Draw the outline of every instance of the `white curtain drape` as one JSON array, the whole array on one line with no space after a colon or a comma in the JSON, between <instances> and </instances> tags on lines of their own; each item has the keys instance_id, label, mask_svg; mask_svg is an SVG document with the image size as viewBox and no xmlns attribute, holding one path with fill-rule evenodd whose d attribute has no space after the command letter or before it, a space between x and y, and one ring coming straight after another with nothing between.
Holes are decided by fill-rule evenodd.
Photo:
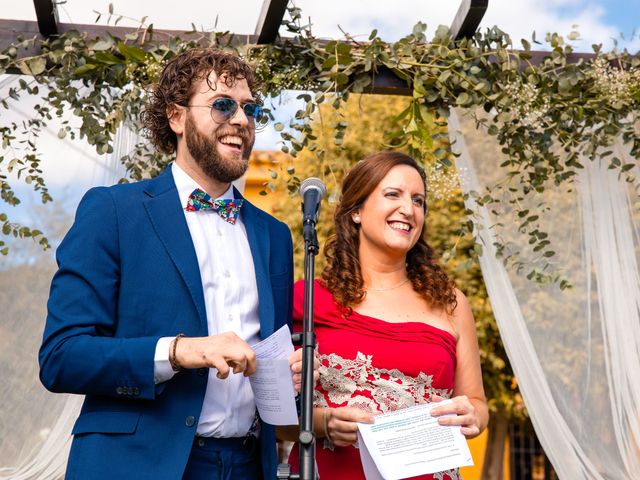
<instances>
[{"instance_id":1,"label":"white curtain drape","mask_svg":"<svg viewBox=\"0 0 640 480\"><path fill-rule=\"evenodd\" d=\"M495 243L498 238L527 258L528 237L518 232L518 225L513 218L502 213L498 219L487 207L479 207L471 194L466 205L477 213L477 232L483 245L483 254L480 259L482 270L501 335L538 437L561 479L640 479L640 279L638 268L640 249L638 196L618 175L618 171L608 169L608 161L587 161L570 191L549 185L545 192L528 199L533 213L543 200L550 210L541 215L542 225L556 253L552 264L573 284L570 290L560 290L557 285L540 286L505 266L502 259L496 257ZM452 111L449 126L453 149L460 154L457 162L463 191L480 193L503 178L499 166L505 159L493 138L475 127L473 121ZM615 153L623 160L638 163L620 142Z\"/></svg>"},{"instance_id":2,"label":"white curtain drape","mask_svg":"<svg viewBox=\"0 0 640 480\"><path fill-rule=\"evenodd\" d=\"M53 257L42 253L27 265L12 265L6 268L0 268L0 302L2 309L0 316L0 370L3 374L0 384L0 480L57 480L63 478L71 440L71 431L80 409L84 397L75 395L58 395L47 392L41 385L38 379L37 353L42 337L50 282L55 269ZM129 153L141 139L140 134L124 125L115 133L113 153L104 157L96 157L94 162L86 162L86 168L94 185L111 185L124 176L125 170L119 161L120 157ZM80 197L69 200L69 207L74 209ZM64 168L64 159L52 159L43 161L56 161ZM8 86L11 82L0 82L0 88ZM67 216L72 219L73 211L69 211Z\"/></svg>"}]
</instances>

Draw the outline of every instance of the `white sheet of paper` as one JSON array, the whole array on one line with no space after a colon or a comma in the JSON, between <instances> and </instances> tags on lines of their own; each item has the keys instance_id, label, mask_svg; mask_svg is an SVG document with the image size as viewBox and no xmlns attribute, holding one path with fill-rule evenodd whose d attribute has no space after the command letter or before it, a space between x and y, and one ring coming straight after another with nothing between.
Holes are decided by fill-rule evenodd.
<instances>
[{"instance_id":1,"label":"white sheet of paper","mask_svg":"<svg viewBox=\"0 0 640 480\"><path fill-rule=\"evenodd\" d=\"M289 328L286 324L273 334L252 347L256 353L257 363L256 372L249 377L257 408L262 420L273 425L294 425L298 423L291 369L288 362L288 358L294 351Z\"/></svg>"},{"instance_id":2,"label":"white sheet of paper","mask_svg":"<svg viewBox=\"0 0 640 480\"><path fill-rule=\"evenodd\" d=\"M389 413L375 416L375 424L358 424L358 437L361 460L367 480L398 480L442 471L474 464L465 438L462 434L459 426L440 426L436 417L431 417L430 410L434 407L451 401L445 400L442 402L423 404Z\"/></svg>"},{"instance_id":3,"label":"white sheet of paper","mask_svg":"<svg viewBox=\"0 0 640 480\"><path fill-rule=\"evenodd\" d=\"M359 430L358 429L357 436L360 456L362 465L366 480L384 480L378 469L367 448L365 443Z\"/></svg>"}]
</instances>

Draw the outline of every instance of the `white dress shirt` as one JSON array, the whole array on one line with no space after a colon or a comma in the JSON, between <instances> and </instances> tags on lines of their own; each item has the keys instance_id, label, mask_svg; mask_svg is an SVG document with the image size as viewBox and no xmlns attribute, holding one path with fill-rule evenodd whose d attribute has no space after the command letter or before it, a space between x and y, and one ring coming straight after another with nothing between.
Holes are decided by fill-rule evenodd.
<instances>
[{"instance_id":1,"label":"white dress shirt","mask_svg":"<svg viewBox=\"0 0 640 480\"><path fill-rule=\"evenodd\" d=\"M232 331L251 345L259 341L260 326L258 308L258 294L253 260L245 228L240 216L234 226L227 222L212 210L190 212L183 210L198 260L203 289L209 336ZM252 425L256 407L248 379L242 374L235 374L231 371L227 379L217 379L217 369L209 369L207 389L197 429L197 435L212 437L240 437L246 435ZM174 374L168 361L170 343L174 337L164 337L157 342L155 358L155 382L159 383L169 380ZM172 172L183 209L187 204L188 198L195 188L205 190L174 162L172 166ZM233 199L233 187L231 187L219 199Z\"/></svg>"}]
</instances>

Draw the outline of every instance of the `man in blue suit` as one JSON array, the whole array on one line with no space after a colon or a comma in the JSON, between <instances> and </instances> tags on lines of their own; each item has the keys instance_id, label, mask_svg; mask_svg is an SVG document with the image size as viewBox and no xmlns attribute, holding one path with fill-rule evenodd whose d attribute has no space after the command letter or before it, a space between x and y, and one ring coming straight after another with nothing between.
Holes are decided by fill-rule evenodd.
<instances>
[{"instance_id":1,"label":"man in blue suit","mask_svg":"<svg viewBox=\"0 0 640 480\"><path fill-rule=\"evenodd\" d=\"M244 200L230 183L245 173L262 110L254 92L256 80L252 69L236 56L211 49L195 49L178 56L165 67L142 119L156 148L175 155L175 161L157 178L136 183L89 190L78 207L75 222L57 251L58 270L52 282L40 361L42 382L50 391L83 394L87 397L73 430L74 438L68 462L66 479L271 479L276 477L275 428L260 421L247 377L256 370L255 354L250 346L290 322L292 293L292 243L288 227ZM301 351L289 358L298 388L300 383Z\"/></svg>"}]
</instances>

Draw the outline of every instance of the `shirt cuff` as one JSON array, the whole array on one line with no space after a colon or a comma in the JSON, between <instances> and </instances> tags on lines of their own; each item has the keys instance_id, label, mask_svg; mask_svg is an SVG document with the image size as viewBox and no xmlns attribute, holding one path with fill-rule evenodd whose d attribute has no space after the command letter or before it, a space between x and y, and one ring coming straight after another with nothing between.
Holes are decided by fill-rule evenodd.
<instances>
[{"instance_id":1,"label":"shirt cuff","mask_svg":"<svg viewBox=\"0 0 640 480\"><path fill-rule=\"evenodd\" d=\"M171 344L175 337L163 337L158 340L156 346L154 360L154 381L156 385L163 382L167 381L173 377L176 373L171 366L169 359L169 351Z\"/></svg>"}]
</instances>

